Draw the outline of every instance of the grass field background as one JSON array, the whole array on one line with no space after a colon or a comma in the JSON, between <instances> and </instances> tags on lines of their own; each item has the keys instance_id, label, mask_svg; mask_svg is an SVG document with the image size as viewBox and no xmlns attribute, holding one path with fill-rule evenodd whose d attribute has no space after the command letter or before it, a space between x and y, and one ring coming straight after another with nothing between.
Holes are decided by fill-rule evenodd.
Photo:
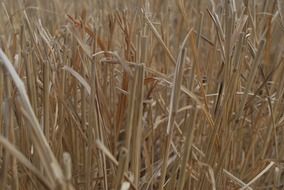
<instances>
[{"instance_id":1,"label":"grass field background","mask_svg":"<svg viewBox=\"0 0 284 190\"><path fill-rule=\"evenodd\" d=\"M70 190L74 189L95 190L133 190L232 189L281 189L284 185L283 165L284 157L284 103L284 56L284 4L282 0L157 0L153 1L143 0L107 1L91 0L0 0L0 134L0 189L22 190L31 189Z\"/></svg>"}]
</instances>

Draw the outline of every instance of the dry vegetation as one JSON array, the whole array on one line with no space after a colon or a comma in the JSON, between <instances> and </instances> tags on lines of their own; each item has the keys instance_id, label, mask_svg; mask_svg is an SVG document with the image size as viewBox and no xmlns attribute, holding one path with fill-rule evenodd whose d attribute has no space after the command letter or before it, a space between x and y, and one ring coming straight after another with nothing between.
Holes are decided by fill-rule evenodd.
<instances>
[{"instance_id":1,"label":"dry vegetation","mask_svg":"<svg viewBox=\"0 0 284 190\"><path fill-rule=\"evenodd\" d=\"M154 0L101 1L97 0L0 0L0 103L0 190L24 190L31 189L70 190L75 189L94 190L105 189L125 190L222 189L282 189L284 185L284 106L283 102L284 92L284 44L284 4L282 0Z\"/></svg>"}]
</instances>

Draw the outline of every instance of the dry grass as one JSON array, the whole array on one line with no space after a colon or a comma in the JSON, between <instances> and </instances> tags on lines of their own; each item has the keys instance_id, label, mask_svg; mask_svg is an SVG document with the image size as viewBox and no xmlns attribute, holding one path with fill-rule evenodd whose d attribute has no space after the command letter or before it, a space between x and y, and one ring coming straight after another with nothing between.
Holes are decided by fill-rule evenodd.
<instances>
[{"instance_id":1,"label":"dry grass","mask_svg":"<svg viewBox=\"0 0 284 190\"><path fill-rule=\"evenodd\" d=\"M59 190L84 189L142 190L223 189L282 189L284 185L284 114L283 98L284 94L284 44L284 4L282 0L194 0L190 1L178 0L127 0L123 1L73 0L0 0L0 103L0 190L41 189Z\"/></svg>"}]
</instances>

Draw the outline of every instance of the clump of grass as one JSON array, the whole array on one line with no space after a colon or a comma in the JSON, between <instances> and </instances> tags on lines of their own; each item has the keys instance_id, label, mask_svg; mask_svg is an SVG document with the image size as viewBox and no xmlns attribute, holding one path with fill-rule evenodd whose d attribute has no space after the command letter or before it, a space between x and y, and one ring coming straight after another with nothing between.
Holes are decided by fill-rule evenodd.
<instances>
[{"instance_id":1,"label":"clump of grass","mask_svg":"<svg viewBox=\"0 0 284 190\"><path fill-rule=\"evenodd\" d=\"M0 97L1 103L0 118L0 189L88 189L144 189L279 189L283 187L283 107L284 81L282 75L283 70L284 10L282 1L231 0L200 1L164 0L150 1L146 0L132 1L69 1L65 0L37 1L1 1L0 18Z\"/></svg>"}]
</instances>

